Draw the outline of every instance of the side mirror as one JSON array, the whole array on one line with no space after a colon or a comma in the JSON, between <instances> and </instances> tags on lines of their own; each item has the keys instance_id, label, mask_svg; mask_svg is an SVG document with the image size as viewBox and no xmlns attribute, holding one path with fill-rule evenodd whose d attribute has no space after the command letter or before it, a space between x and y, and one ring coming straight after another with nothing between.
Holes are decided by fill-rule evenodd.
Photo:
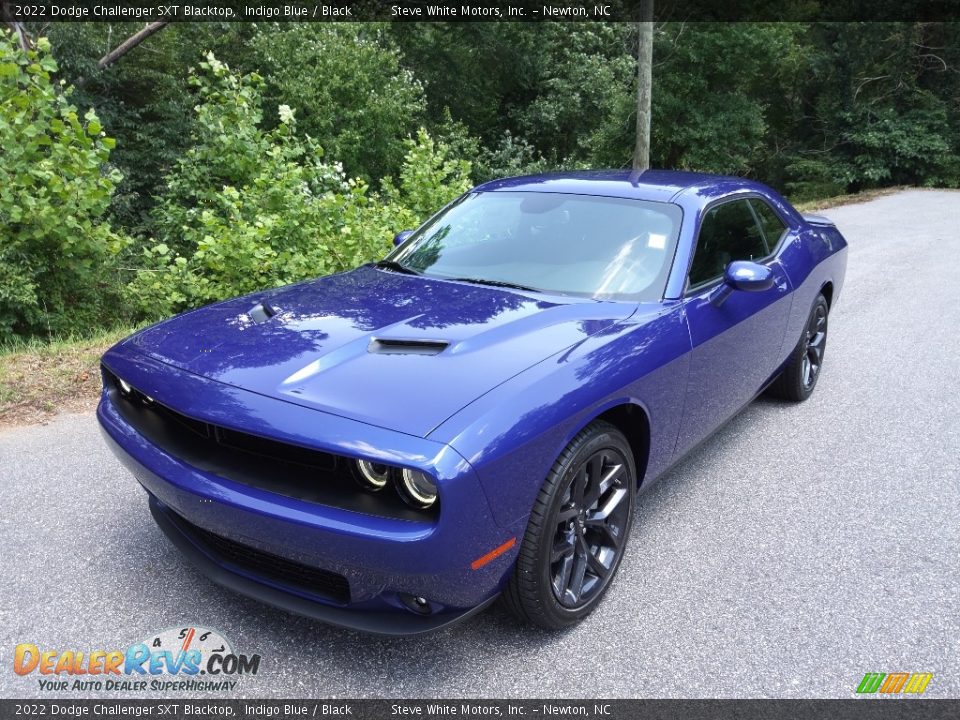
<instances>
[{"instance_id":1,"label":"side mirror","mask_svg":"<svg viewBox=\"0 0 960 720\"><path fill-rule=\"evenodd\" d=\"M770 268L764 265L750 261L733 261L727 265L724 274L724 280L711 295L710 300L712 305L719 307L734 290L750 292L760 292L770 289L774 284L775 280L773 272Z\"/></svg>"},{"instance_id":2,"label":"side mirror","mask_svg":"<svg viewBox=\"0 0 960 720\"><path fill-rule=\"evenodd\" d=\"M397 233L394 237L393 242L394 246L399 246L404 242L413 234L414 230L405 230Z\"/></svg>"},{"instance_id":3,"label":"side mirror","mask_svg":"<svg viewBox=\"0 0 960 720\"><path fill-rule=\"evenodd\" d=\"M727 266L724 276L724 283L736 290L755 292L769 290L774 284L774 275L770 268L761 264L749 261L734 261Z\"/></svg>"}]
</instances>

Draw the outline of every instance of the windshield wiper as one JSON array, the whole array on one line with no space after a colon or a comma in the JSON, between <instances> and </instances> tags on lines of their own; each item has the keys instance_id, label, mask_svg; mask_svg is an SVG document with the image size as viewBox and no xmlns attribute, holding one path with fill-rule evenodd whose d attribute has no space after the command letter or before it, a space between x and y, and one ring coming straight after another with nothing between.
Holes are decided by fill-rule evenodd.
<instances>
[{"instance_id":1,"label":"windshield wiper","mask_svg":"<svg viewBox=\"0 0 960 720\"><path fill-rule=\"evenodd\" d=\"M528 286L505 281L481 278L459 277L453 278L444 278L449 280L488 286L507 288L525 291L542 292L541 290Z\"/></svg>"},{"instance_id":2,"label":"windshield wiper","mask_svg":"<svg viewBox=\"0 0 960 720\"><path fill-rule=\"evenodd\" d=\"M375 267L401 273L415 275L420 275L421 273L414 269L392 260L381 260L374 263Z\"/></svg>"}]
</instances>

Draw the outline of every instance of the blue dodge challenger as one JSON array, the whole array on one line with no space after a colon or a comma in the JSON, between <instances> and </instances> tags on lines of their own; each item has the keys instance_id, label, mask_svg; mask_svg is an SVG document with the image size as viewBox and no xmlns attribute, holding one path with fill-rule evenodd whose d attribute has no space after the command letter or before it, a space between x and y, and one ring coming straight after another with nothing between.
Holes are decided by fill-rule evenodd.
<instances>
[{"instance_id":1,"label":"blue dodge challenger","mask_svg":"<svg viewBox=\"0 0 960 720\"><path fill-rule=\"evenodd\" d=\"M761 392L798 402L813 393L822 367L830 311L840 293L846 266L846 240L828 219L800 214L771 188L744 179L665 171L602 171L503 179L480 185L445 207L415 231L400 232L388 258L344 273L217 303L159 323L124 340L105 353L99 420L110 447L147 490L152 516L175 545L215 582L268 603L336 625L389 635L432 631L479 611L498 597L522 620L553 630L574 624L597 607L623 559L638 494Z\"/></svg>"}]
</instances>

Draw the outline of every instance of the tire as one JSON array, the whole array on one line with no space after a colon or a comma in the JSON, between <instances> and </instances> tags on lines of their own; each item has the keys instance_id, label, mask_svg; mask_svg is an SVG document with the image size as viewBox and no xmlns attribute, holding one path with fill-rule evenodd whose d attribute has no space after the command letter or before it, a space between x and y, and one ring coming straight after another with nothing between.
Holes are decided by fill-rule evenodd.
<instances>
[{"instance_id":1,"label":"tire","mask_svg":"<svg viewBox=\"0 0 960 720\"><path fill-rule=\"evenodd\" d=\"M598 606L617 572L628 540L636 498L636 473L631 448L622 433L609 423L596 421L579 432L555 462L535 502L521 546L514 572L503 595L505 605L519 620L556 631L576 624Z\"/></svg>"},{"instance_id":2,"label":"tire","mask_svg":"<svg viewBox=\"0 0 960 720\"><path fill-rule=\"evenodd\" d=\"M769 394L782 399L797 402L806 400L814 391L822 366L827 338L829 305L822 294L817 297L799 342L780 376L769 387Z\"/></svg>"}]
</instances>

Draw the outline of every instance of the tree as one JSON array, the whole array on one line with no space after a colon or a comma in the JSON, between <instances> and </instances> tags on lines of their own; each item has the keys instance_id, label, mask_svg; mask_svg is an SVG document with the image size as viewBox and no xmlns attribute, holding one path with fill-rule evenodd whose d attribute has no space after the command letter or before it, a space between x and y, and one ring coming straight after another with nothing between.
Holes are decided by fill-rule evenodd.
<instances>
[{"instance_id":1,"label":"tree","mask_svg":"<svg viewBox=\"0 0 960 720\"><path fill-rule=\"evenodd\" d=\"M785 184L791 192L802 197L816 197L856 189L893 184L956 185L960 180L960 107L955 100L960 92L960 35L954 23L821 23L811 26L806 34L809 71L801 79L804 122L793 129L793 144L786 168Z\"/></svg>"},{"instance_id":2,"label":"tree","mask_svg":"<svg viewBox=\"0 0 960 720\"><path fill-rule=\"evenodd\" d=\"M161 30L169 24L169 21L159 21L149 23L142 29L132 35L122 42L116 47L101 58L98 62L98 67L102 69L106 68L115 63L133 49L152 35Z\"/></svg>"},{"instance_id":3,"label":"tree","mask_svg":"<svg viewBox=\"0 0 960 720\"><path fill-rule=\"evenodd\" d=\"M373 193L364 179L348 178L337 163L323 161L321 148L308 136L298 131L297 110L283 104L277 109L278 123L271 128L263 120L263 79L257 73L236 73L210 53L190 79L200 95L191 146L166 179L167 191L155 210L159 237L142 250L143 268L127 287L127 298L143 317L152 318L243 293L341 271L383 256L389 250L392 233L415 224L469 187L469 164L448 157L448 148L422 130L404 142L405 154L397 182L385 182L382 195Z\"/></svg>"},{"instance_id":4,"label":"tree","mask_svg":"<svg viewBox=\"0 0 960 720\"><path fill-rule=\"evenodd\" d=\"M154 234L151 213L155 198L163 193L163 179L189 145L194 123L195 88L188 84L188 72L209 50L230 64L250 56L248 39L256 32L252 23L172 22L115 63L101 69L100 62L109 51L117 46L117 39L134 37L145 25L136 22L100 23L53 22L49 27L50 40L59 66L58 75L72 85L84 80L74 93L74 101L84 106L96 107L101 121L118 143L109 160L124 175L114 193L109 212L112 223L141 238Z\"/></svg>"},{"instance_id":5,"label":"tree","mask_svg":"<svg viewBox=\"0 0 960 720\"><path fill-rule=\"evenodd\" d=\"M253 42L254 60L264 72L268 105L287 104L297 108L298 125L301 131L317 140L331 157L340 161L348 174L375 182L398 171L404 156L404 141L421 123L424 110L423 89L412 73L402 67L400 54L382 25L374 24L333 23L306 23L280 30L271 26L261 30Z\"/></svg>"},{"instance_id":6,"label":"tree","mask_svg":"<svg viewBox=\"0 0 960 720\"><path fill-rule=\"evenodd\" d=\"M64 333L80 327L101 326L116 317L116 283L110 269L127 240L103 220L119 175L107 165L114 141L105 134L94 110L82 114L69 100L73 89L55 85L50 76L58 70L46 38L40 38L25 51L11 34L0 32L0 147L4 151L0 168L0 342L17 335Z\"/></svg>"},{"instance_id":7,"label":"tree","mask_svg":"<svg viewBox=\"0 0 960 720\"><path fill-rule=\"evenodd\" d=\"M642 172L650 167L651 96L652 92L653 48L653 0L641 0L640 5L641 19L638 24L637 77L636 134L636 141L633 158L633 169Z\"/></svg>"},{"instance_id":8,"label":"tree","mask_svg":"<svg viewBox=\"0 0 960 720\"><path fill-rule=\"evenodd\" d=\"M798 120L785 94L793 88L795 67L803 62L796 58L796 46L803 29L791 23L666 23L658 29L654 80L657 90L652 99L652 160L657 166L734 175L750 175L763 179L785 162L780 150L783 140L771 136L773 126L793 128Z\"/></svg>"}]
</instances>

